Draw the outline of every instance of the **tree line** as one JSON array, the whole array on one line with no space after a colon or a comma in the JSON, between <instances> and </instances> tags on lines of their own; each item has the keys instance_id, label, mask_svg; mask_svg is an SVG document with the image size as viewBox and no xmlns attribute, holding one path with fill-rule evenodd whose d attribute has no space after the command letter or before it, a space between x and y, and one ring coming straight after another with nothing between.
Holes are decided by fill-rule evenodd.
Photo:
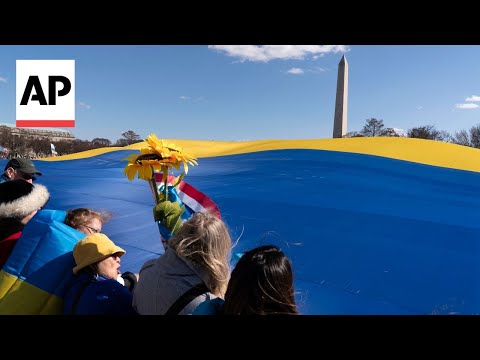
<instances>
[{"instance_id":1,"label":"tree line","mask_svg":"<svg viewBox=\"0 0 480 360\"><path fill-rule=\"evenodd\" d=\"M12 133L13 128L5 126L0 126L0 145L8 150L2 154L2 157L14 157L37 158L52 156L50 143L54 145L58 155L63 155L70 154L102 147L119 146L126 146L143 140L139 135L131 130L126 131L122 133L120 138L114 143L105 138L95 138L90 141L77 139L69 140L64 139L52 141L52 137L46 136L39 137L26 133L21 135Z\"/></svg>"},{"instance_id":2,"label":"tree line","mask_svg":"<svg viewBox=\"0 0 480 360\"><path fill-rule=\"evenodd\" d=\"M449 134L448 132L436 129L435 125L426 125L409 129L406 134L403 134L393 128L386 128L382 119L371 118L366 120L366 123L360 131L355 131L347 133L344 137L374 137L378 136L397 137L403 137L416 138L440 141L449 142L460 145L472 147L476 148L480 148L480 124L474 126L467 130L462 130L453 134Z\"/></svg>"},{"instance_id":3,"label":"tree line","mask_svg":"<svg viewBox=\"0 0 480 360\"><path fill-rule=\"evenodd\" d=\"M65 155L98 148L115 146L121 147L142 141L142 137L132 130L125 131L117 141L113 143L109 139L103 138L95 138L90 141L78 139L70 140L59 140L53 141L51 137L39 137L25 133L25 135L17 135L12 133L13 128L5 126L0 126L0 145L9 150L0 154L3 157L18 157L39 158L51 156L51 148L50 144L54 144L58 155ZM379 136L416 138L448 142L476 148L480 148L480 124L474 126L467 130L462 130L453 134L439 130L433 125L426 125L409 129L406 134L401 133L396 129L389 127L385 127L382 119L371 118L366 120L366 123L360 131L353 131L346 134L345 137L374 137Z\"/></svg>"}]
</instances>

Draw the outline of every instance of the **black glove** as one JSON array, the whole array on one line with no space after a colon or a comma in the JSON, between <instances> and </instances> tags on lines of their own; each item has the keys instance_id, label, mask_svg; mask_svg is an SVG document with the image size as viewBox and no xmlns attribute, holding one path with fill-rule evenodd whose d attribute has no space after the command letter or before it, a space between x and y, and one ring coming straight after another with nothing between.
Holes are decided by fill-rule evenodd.
<instances>
[{"instance_id":1,"label":"black glove","mask_svg":"<svg viewBox=\"0 0 480 360\"><path fill-rule=\"evenodd\" d=\"M137 283L137 278L135 274L131 272L125 272L120 276L124 279L125 285L129 290L131 293Z\"/></svg>"}]
</instances>

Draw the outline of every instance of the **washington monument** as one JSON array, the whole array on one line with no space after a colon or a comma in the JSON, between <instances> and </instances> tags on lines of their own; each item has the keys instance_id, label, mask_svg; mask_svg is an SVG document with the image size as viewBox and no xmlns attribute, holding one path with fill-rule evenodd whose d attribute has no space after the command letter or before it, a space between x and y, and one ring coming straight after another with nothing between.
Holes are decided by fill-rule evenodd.
<instances>
[{"instance_id":1,"label":"washington monument","mask_svg":"<svg viewBox=\"0 0 480 360\"><path fill-rule=\"evenodd\" d=\"M333 138L342 138L347 132L347 115L348 93L348 64L345 55L343 55L338 67L337 90L336 94L335 111L334 119Z\"/></svg>"}]
</instances>

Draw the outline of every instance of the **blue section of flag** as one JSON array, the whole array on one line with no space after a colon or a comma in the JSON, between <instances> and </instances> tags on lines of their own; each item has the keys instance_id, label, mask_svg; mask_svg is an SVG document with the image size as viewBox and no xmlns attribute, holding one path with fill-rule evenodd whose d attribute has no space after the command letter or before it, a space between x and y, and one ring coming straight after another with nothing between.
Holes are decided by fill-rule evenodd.
<instances>
[{"instance_id":1,"label":"blue section of flag","mask_svg":"<svg viewBox=\"0 0 480 360\"><path fill-rule=\"evenodd\" d=\"M2 270L43 290L61 297L72 275L72 270L75 265L72 253L73 248L77 241L86 235L64 224L66 212L53 210L41 210L27 224L20 238L17 242L10 256Z\"/></svg>"},{"instance_id":2,"label":"blue section of flag","mask_svg":"<svg viewBox=\"0 0 480 360\"><path fill-rule=\"evenodd\" d=\"M321 150L277 150L200 159L200 165L189 172L186 181L209 196L218 206L236 244L232 252L238 254L260 245L273 244L281 247L293 262L297 300L301 314L416 314L449 313L472 314L480 313L480 291L478 285L480 274L480 249L477 242L480 237L480 173L445 168L369 155ZM103 232L128 252L122 258L122 270L137 272L146 260L156 258L164 251L152 213L153 198L147 183L139 180L131 182L122 174L126 163L122 159L137 151L123 150L84 159L42 163L38 166L45 175L39 180L47 185L52 195L47 207L53 209L66 209L81 207L111 210L113 219L104 225ZM0 169L7 161L0 160Z\"/></svg>"}]
</instances>

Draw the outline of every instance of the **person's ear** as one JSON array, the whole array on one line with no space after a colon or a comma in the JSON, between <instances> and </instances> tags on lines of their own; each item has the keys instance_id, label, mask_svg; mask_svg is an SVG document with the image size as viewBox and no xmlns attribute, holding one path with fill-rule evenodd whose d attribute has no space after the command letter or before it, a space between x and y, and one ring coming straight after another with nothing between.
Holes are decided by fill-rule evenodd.
<instances>
[{"instance_id":1,"label":"person's ear","mask_svg":"<svg viewBox=\"0 0 480 360\"><path fill-rule=\"evenodd\" d=\"M7 176L11 179L15 178L14 177L15 171L15 169L11 167L8 167L5 172L6 172Z\"/></svg>"}]
</instances>

